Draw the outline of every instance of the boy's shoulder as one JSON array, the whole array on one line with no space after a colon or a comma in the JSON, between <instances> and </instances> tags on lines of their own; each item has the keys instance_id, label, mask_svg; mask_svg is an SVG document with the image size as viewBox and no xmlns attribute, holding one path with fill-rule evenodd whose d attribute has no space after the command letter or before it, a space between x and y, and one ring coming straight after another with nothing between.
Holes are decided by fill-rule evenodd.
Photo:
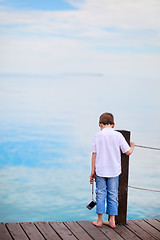
<instances>
[{"instance_id":1,"label":"boy's shoulder","mask_svg":"<svg viewBox=\"0 0 160 240\"><path fill-rule=\"evenodd\" d=\"M104 129L101 131L96 132L94 136L95 137L106 135L114 135L118 137L123 137L123 135L118 131L111 128L107 129L109 128L105 129Z\"/></svg>"}]
</instances>

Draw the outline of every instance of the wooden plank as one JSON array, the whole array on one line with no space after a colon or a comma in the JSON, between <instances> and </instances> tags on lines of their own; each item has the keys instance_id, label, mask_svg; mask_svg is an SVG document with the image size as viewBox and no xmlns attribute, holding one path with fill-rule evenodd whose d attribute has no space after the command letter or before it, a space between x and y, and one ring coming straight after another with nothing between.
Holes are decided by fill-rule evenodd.
<instances>
[{"instance_id":1,"label":"wooden plank","mask_svg":"<svg viewBox=\"0 0 160 240\"><path fill-rule=\"evenodd\" d=\"M12 237L16 240L23 240L21 239L25 240L28 240L28 237L27 236L19 224L20 223L16 223L12 222L13 223L6 223L6 225Z\"/></svg>"},{"instance_id":2,"label":"wooden plank","mask_svg":"<svg viewBox=\"0 0 160 240\"><path fill-rule=\"evenodd\" d=\"M105 234L104 236L104 232L103 234L101 230L100 232L100 229L92 224L91 222L87 221L77 221L77 222L90 236L95 240L104 240L109 239Z\"/></svg>"},{"instance_id":3,"label":"wooden plank","mask_svg":"<svg viewBox=\"0 0 160 240\"><path fill-rule=\"evenodd\" d=\"M63 222L49 222L50 226L54 229L63 240L76 240L76 238L70 230L65 226Z\"/></svg>"},{"instance_id":4,"label":"wooden plank","mask_svg":"<svg viewBox=\"0 0 160 240\"><path fill-rule=\"evenodd\" d=\"M120 240L124 239L113 229L112 229L109 227L105 225L104 224L102 228L99 229L110 239Z\"/></svg>"},{"instance_id":5,"label":"wooden plank","mask_svg":"<svg viewBox=\"0 0 160 240\"><path fill-rule=\"evenodd\" d=\"M54 240L52 239L57 240L61 240L61 239L53 229L47 222L38 222L34 223L37 228L38 228L41 233L45 238L47 240Z\"/></svg>"},{"instance_id":6,"label":"wooden plank","mask_svg":"<svg viewBox=\"0 0 160 240\"><path fill-rule=\"evenodd\" d=\"M128 220L127 223L126 227L128 228L142 239L147 240L153 240L155 239L144 230L137 225L131 220Z\"/></svg>"},{"instance_id":7,"label":"wooden plank","mask_svg":"<svg viewBox=\"0 0 160 240\"><path fill-rule=\"evenodd\" d=\"M23 222L25 223L20 223L21 226L29 238L31 240L44 240L44 238L40 233L33 223L29 222Z\"/></svg>"},{"instance_id":8,"label":"wooden plank","mask_svg":"<svg viewBox=\"0 0 160 240\"><path fill-rule=\"evenodd\" d=\"M159 231L160 231L160 222L155 219L144 219L144 221L145 221L151 225Z\"/></svg>"},{"instance_id":9,"label":"wooden plank","mask_svg":"<svg viewBox=\"0 0 160 240\"><path fill-rule=\"evenodd\" d=\"M115 229L116 232L121 235L124 239L128 240L129 239L139 240L140 239L136 234L131 231L126 227L123 225L117 225Z\"/></svg>"},{"instance_id":10,"label":"wooden plank","mask_svg":"<svg viewBox=\"0 0 160 240\"><path fill-rule=\"evenodd\" d=\"M80 225L76 222L71 221L69 222L64 222L64 223L67 227L77 238L78 239L88 240L92 240L92 239Z\"/></svg>"},{"instance_id":11,"label":"wooden plank","mask_svg":"<svg viewBox=\"0 0 160 240\"><path fill-rule=\"evenodd\" d=\"M143 229L156 239L159 240L160 238L160 232L153 227L149 224L143 220L141 219L137 219L139 220L132 220L132 221Z\"/></svg>"},{"instance_id":12,"label":"wooden plank","mask_svg":"<svg viewBox=\"0 0 160 240\"><path fill-rule=\"evenodd\" d=\"M119 177L119 181L118 198L119 205L118 208L118 216L116 216L116 224L126 224L127 211L127 207L128 189L128 183L129 165L129 156L128 156L125 154L121 153L121 164L122 172ZM129 145L130 145L130 132L128 131L122 130L118 130L124 137Z\"/></svg>"},{"instance_id":13,"label":"wooden plank","mask_svg":"<svg viewBox=\"0 0 160 240\"><path fill-rule=\"evenodd\" d=\"M5 225L3 224L5 223L0 223L0 240L12 240L12 238L9 233Z\"/></svg>"},{"instance_id":14,"label":"wooden plank","mask_svg":"<svg viewBox=\"0 0 160 240\"><path fill-rule=\"evenodd\" d=\"M44 240L61 240L59 239L68 240L74 240L78 239L89 240L93 239L96 240L101 240L114 239L118 240L127 239L125 240L131 239L135 240L139 239L150 240L156 240L154 239L160 240L160 219L137 219L135 220L128 220L126 225L117 225L116 229L112 229L105 225L101 228L95 227L91 222L87 221L80 221L74 222L76 221L66 222L54 222L46 223L48 222L25 223L5 223L7 224L0 223L0 240Z\"/></svg>"}]
</instances>

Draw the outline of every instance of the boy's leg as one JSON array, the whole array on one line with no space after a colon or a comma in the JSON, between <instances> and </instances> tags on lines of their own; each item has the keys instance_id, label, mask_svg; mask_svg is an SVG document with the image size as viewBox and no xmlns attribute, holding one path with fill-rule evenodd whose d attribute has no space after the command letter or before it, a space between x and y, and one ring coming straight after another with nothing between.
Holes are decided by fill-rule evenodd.
<instances>
[{"instance_id":1,"label":"boy's leg","mask_svg":"<svg viewBox=\"0 0 160 240\"><path fill-rule=\"evenodd\" d=\"M108 178L107 181L107 209L106 213L110 216L109 219L109 221L103 224L106 224L112 227L113 228L117 227L115 225L115 215L118 215L118 189L119 177L114 177L112 178Z\"/></svg>"},{"instance_id":2,"label":"boy's leg","mask_svg":"<svg viewBox=\"0 0 160 240\"><path fill-rule=\"evenodd\" d=\"M102 218L103 214L98 214L98 220L97 221L93 221L92 224L98 227L102 227L103 219Z\"/></svg>"},{"instance_id":3,"label":"boy's leg","mask_svg":"<svg viewBox=\"0 0 160 240\"><path fill-rule=\"evenodd\" d=\"M102 177L96 176L96 212L98 215L98 220L94 222L91 222L95 225L99 227L101 227L103 222L102 218L103 214L104 212L105 214L105 204L107 191L106 190L106 178Z\"/></svg>"},{"instance_id":4,"label":"boy's leg","mask_svg":"<svg viewBox=\"0 0 160 240\"><path fill-rule=\"evenodd\" d=\"M116 228L115 221L115 215L110 215L109 217L109 221L105 222L102 223L105 225L107 225L111 227L112 228Z\"/></svg>"}]
</instances>

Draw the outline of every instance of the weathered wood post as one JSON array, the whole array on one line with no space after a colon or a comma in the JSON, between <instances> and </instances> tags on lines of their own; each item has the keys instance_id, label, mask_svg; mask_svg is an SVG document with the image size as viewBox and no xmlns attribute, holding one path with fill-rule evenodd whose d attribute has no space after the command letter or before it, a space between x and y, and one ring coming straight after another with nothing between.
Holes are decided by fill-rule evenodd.
<instances>
[{"instance_id":1,"label":"weathered wood post","mask_svg":"<svg viewBox=\"0 0 160 240\"><path fill-rule=\"evenodd\" d=\"M119 203L118 212L118 216L116 216L116 224L126 224L127 210L127 206L128 188L128 184L129 166L129 156L128 156L125 154L121 153L121 162L122 172L119 178ZM122 130L118 130L124 137L129 145L130 145L130 132L128 131Z\"/></svg>"}]
</instances>

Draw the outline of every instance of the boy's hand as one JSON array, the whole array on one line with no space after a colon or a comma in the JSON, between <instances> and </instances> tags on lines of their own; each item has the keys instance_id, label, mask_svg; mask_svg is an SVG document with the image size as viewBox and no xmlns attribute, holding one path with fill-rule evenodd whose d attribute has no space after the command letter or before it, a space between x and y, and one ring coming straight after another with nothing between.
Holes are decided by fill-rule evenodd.
<instances>
[{"instance_id":1,"label":"boy's hand","mask_svg":"<svg viewBox=\"0 0 160 240\"><path fill-rule=\"evenodd\" d=\"M90 184L93 184L94 179L96 183L96 174L95 173L91 173L90 178Z\"/></svg>"},{"instance_id":2,"label":"boy's hand","mask_svg":"<svg viewBox=\"0 0 160 240\"><path fill-rule=\"evenodd\" d=\"M127 154L128 156L132 154L133 150L134 150L135 144L134 142L130 142L130 150L126 152L126 156Z\"/></svg>"},{"instance_id":3,"label":"boy's hand","mask_svg":"<svg viewBox=\"0 0 160 240\"><path fill-rule=\"evenodd\" d=\"M134 142L130 142L130 147L134 147L133 148L135 147L135 143Z\"/></svg>"}]
</instances>

